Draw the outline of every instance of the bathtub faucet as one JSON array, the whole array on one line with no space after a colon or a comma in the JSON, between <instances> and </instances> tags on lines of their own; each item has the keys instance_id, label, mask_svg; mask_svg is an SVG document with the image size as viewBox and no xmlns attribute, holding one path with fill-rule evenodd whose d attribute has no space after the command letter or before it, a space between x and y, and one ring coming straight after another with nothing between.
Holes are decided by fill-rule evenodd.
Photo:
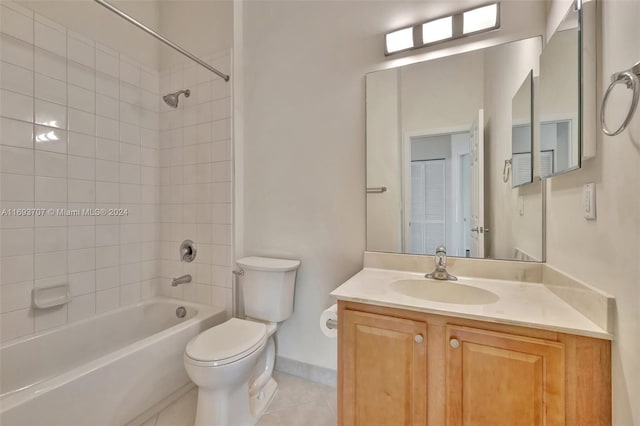
<instances>
[{"instance_id":1,"label":"bathtub faucet","mask_svg":"<svg viewBox=\"0 0 640 426\"><path fill-rule=\"evenodd\" d=\"M190 274L186 274L177 278L173 278L171 285L173 287L175 287L181 284L184 284L189 283L192 281L192 277Z\"/></svg>"}]
</instances>

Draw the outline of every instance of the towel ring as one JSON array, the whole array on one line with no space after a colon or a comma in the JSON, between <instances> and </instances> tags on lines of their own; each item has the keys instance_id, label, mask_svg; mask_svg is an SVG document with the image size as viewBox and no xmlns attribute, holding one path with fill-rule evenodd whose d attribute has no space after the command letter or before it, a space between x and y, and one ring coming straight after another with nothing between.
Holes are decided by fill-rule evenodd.
<instances>
[{"instance_id":1,"label":"towel ring","mask_svg":"<svg viewBox=\"0 0 640 426\"><path fill-rule=\"evenodd\" d=\"M640 96L640 79L637 77L640 76L640 62L637 62L631 69L613 74L611 78L611 83L605 93L602 103L601 114L600 116L602 129L605 134L609 136L616 136L626 129L634 115ZM607 103L609 96L613 89L618 83L624 83L628 89L632 89L633 91L631 106L629 112L619 128L614 131L610 130L606 124L605 119L605 112Z\"/></svg>"}]
</instances>

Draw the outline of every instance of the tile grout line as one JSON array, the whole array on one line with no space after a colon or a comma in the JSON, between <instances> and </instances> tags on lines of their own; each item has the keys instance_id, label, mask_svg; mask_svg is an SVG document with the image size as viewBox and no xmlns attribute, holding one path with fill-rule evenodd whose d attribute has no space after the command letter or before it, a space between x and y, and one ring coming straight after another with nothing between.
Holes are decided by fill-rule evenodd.
<instances>
[{"instance_id":1,"label":"tile grout line","mask_svg":"<svg viewBox=\"0 0 640 426\"><path fill-rule=\"evenodd\" d=\"M32 81L33 85L32 112L32 121L31 125L32 129L31 134L31 144L33 152L33 206L36 207L36 154L35 143L36 133L35 120L36 108L35 104L36 94L36 85L35 78L36 74L35 45L36 38L35 33L35 13L31 14L33 44L31 47L33 75ZM32 257L33 261L32 266L32 295L35 290L36 275L35 273L36 267L36 233L37 231L35 218L34 216L33 229L33 238ZM32 303L30 307L33 317L32 321L31 334L35 333L35 321L36 315Z\"/></svg>"},{"instance_id":2,"label":"tile grout line","mask_svg":"<svg viewBox=\"0 0 640 426\"><path fill-rule=\"evenodd\" d=\"M122 198L120 178L120 165L122 161L121 131L122 109L121 101L122 95L121 68L122 56L120 51L117 51L118 71L118 76L117 80L118 88L118 121L117 119L118 127L118 180L117 178L118 186L118 208L121 208L122 204ZM118 230L118 274L117 278L118 286L117 285L118 293L117 307L121 307L122 285L121 281L122 271L122 243L121 239L122 233L122 222L120 217L117 218Z\"/></svg>"},{"instance_id":3,"label":"tile grout line","mask_svg":"<svg viewBox=\"0 0 640 426\"><path fill-rule=\"evenodd\" d=\"M69 68L68 57L69 55L68 30L65 26L64 36L65 36L65 66L66 78L65 91L66 103L65 114L66 130L66 148L65 152L66 160L66 183L67 187L66 196L66 208L69 209L69 127L69 78ZM69 222L69 218L65 216L66 224L66 264L66 281L69 286L69 259L70 255L69 250L69 233L70 229ZM69 303L65 304L66 314L66 319L65 324L69 324ZM35 28L35 22L34 24L34 30Z\"/></svg>"},{"instance_id":4,"label":"tile grout line","mask_svg":"<svg viewBox=\"0 0 640 426\"><path fill-rule=\"evenodd\" d=\"M96 159L95 159L97 151L97 72L97 44L94 39L93 44L94 81L94 137L93 141L94 149L93 161L94 193L94 208L97 209L97 192ZM97 241L98 227L96 218L94 220L94 257L93 280L93 315L97 315Z\"/></svg>"}]
</instances>

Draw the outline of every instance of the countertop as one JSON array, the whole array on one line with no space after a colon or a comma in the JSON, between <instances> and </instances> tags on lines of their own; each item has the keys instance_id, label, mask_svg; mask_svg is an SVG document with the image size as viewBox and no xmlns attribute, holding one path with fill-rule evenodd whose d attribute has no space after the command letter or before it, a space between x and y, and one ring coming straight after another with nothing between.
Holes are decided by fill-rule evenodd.
<instances>
[{"instance_id":1,"label":"countertop","mask_svg":"<svg viewBox=\"0 0 640 426\"><path fill-rule=\"evenodd\" d=\"M409 279L424 279L424 274L385 269L365 268L336 289L330 294L339 300L350 301L442 315L542 329L609 340L612 340L613 336L590 320L548 289L545 285L537 283L468 277L460 277L452 283L466 284L493 292L498 296L498 300L492 303L474 305L437 302L405 295L394 290L391 285L393 281Z\"/></svg>"}]
</instances>

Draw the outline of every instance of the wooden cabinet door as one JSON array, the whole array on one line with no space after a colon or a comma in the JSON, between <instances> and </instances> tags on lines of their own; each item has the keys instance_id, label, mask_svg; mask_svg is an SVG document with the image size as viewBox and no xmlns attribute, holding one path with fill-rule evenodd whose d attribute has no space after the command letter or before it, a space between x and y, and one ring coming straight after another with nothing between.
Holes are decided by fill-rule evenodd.
<instances>
[{"instance_id":1,"label":"wooden cabinet door","mask_svg":"<svg viewBox=\"0 0 640 426\"><path fill-rule=\"evenodd\" d=\"M564 369L564 347L562 343L518 336L466 327L447 326L447 425L482 426L490 425L494 426L539 425L552 426L565 424Z\"/></svg>"},{"instance_id":2,"label":"wooden cabinet door","mask_svg":"<svg viewBox=\"0 0 640 426\"><path fill-rule=\"evenodd\" d=\"M339 375L341 394L339 398L339 424L343 426L359 425L364 426L377 426L426 425L427 389L426 323L399 318L348 310L344 310L340 317L339 342Z\"/></svg>"}]
</instances>

